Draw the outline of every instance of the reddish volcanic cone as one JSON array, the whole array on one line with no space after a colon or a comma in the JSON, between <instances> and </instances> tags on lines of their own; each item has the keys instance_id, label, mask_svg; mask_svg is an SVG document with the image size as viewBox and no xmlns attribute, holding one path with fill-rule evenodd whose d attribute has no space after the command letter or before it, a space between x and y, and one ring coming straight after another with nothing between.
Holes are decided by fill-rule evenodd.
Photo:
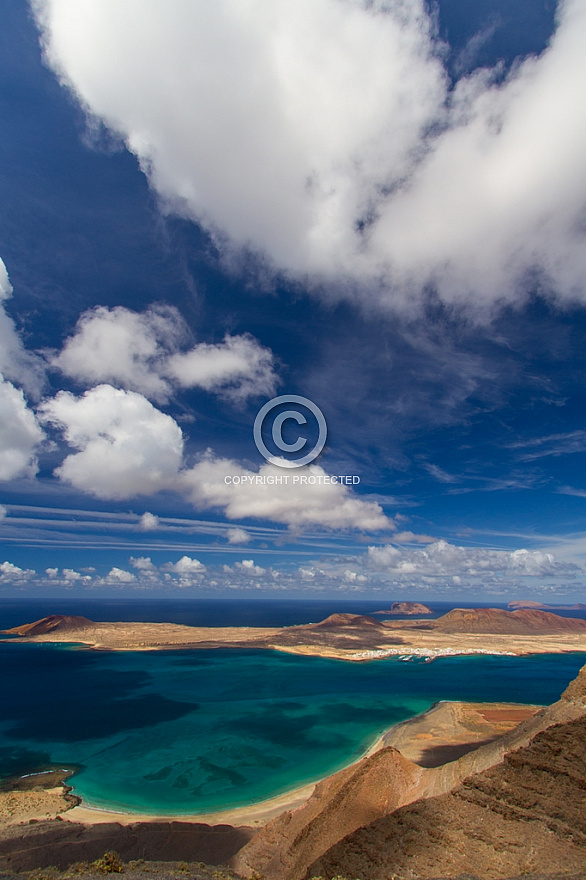
<instances>
[{"instance_id":1,"label":"reddish volcanic cone","mask_svg":"<svg viewBox=\"0 0 586 880\"><path fill-rule=\"evenodd\" d=\"M523 609L512 611L489 608L479 608L475 609L454 609L428 625L442 633L486 633L508 635L538 635L586 632L586 621L574 618L564 618L552 613L534 609Z\"/></svg>"}]
</instances>

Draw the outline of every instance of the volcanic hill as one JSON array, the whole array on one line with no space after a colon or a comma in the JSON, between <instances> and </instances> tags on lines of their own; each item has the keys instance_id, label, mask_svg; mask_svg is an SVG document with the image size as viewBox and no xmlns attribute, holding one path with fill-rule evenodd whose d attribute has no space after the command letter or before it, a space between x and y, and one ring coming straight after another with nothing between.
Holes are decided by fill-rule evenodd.
<instances>
[{"instance_id":1,"label":"volcanic hill","mask_svg":"<svg viewBox=\"0 0 586 880\"><path fill-rule=\"evenodd\" d=\"M456 608L434 621L428 622L426 626L442 633L487 633L509 635L553 634L586 632L586 620L574 618L564 618L550 612L534 609L522 609L511 611L493 608L462 609Z\"/></svg>"},{"instance_id":2,"label":"volcanic hill","mask_svg":"<svg viewBox=\"0 0 586 880\"><path fill-rule=\"evenodd\" d=\"M82 616L66 615L51 615L28 624L21 625L4 631L7 634L12 634L27 637L31 637L58 632L73 632L92 628L95 624L87 618Z\"/></svg>"}]
</instances>

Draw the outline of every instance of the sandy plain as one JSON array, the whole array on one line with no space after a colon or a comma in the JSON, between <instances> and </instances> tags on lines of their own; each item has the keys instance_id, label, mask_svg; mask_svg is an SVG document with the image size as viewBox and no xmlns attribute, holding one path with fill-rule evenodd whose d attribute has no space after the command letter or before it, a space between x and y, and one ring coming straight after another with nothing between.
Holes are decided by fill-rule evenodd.
<instances>
[{"instance_id":1,"label":"sandy plain","mask_svg":"<svg viewBox=\"0 0 586 880\"><path fill-rule=\"evenodd\" d=\"M240 648L270 649L295 654L361 662L393 656L418 656L431 658L468 654L525 655L545 653L586 652L586 631L537 634L442 632L437 629L424 629L409 621L394 621L372 626L343 621L327 627L323 623L279 628L233 627L219 628L197 627L164 623L121 622L96 623L32 635L20 635L19 641L76 643L103 650L140 650Z\"/></svg>"}]
</instances>

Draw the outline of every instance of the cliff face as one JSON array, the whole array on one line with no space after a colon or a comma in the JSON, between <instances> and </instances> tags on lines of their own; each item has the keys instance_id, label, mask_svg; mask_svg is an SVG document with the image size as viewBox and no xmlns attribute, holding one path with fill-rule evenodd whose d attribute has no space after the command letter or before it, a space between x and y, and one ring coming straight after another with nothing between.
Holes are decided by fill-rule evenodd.
<instances>
[{"instance_id":1,"label":"cliff face","mask_svg":"<svg viewBox=\"0 0 586 880\"><path fill-rule=\"evenodd\" d=\"M570 704L578 707L583 706L586 710L586 666L581 668L577 677L570 683L561 696L560 701L561 704ZM553 704L556 706L559 704Z\"/></svg>"},{"instance_id":2,"label":"cliff face","mask_svg":"<svg viewBox=\"0 0 586 880\"><path fill-rule=\"evenodd\" d=\"M539 734L529 746L508 754L502 764L467 779L450 793L411 804L347 836L307 868L306 877L343 875L368 880L385 876L431 877L448 876L469 872L488 880L511 877L530 872L565 873L586 871L586 812L584 808L584 790L586 775L586 718L582 717L561 725L556 725Z\"/></svg>"},{"instance_id":3,"label":"cliff face","mask_svg":"<svg viewBox=\"0 0 586 880\"><path fill-rule=\"evenodd\" d=\"M310 864L345 835L396 809L410 799L408 793L413 791L425 771L406 759L394 748L388 747L319 783L306 803L294 811L287 811L269 823L246 845L230 864L242 876L250 876L256 872L267 878L293 878L302 877Z\"/></svg>"},{"instance_id":4,"label":"cliff face","mask_svg":"<svg viewBox=\"0 0 586 880\"><path fill-rule=\"evenodd\" d=\"M586 666L555 704L537 713L501 737L445 765L429 769L414 764L392 748L386 748L320 783L306 804L273 820L257 833L230 864L246 878L257 872L270 880L300 880L305 877L359 877L363 880L388 876L441 877L467 871L488 880L534 870L531 853L549 853L548 871L553 872L568 863L572 868L580 864L586 869L586 840L579 815L584 809L584 781L586 774ZM564 798L565 804L558 822L555 801ZM536 739L551 728L553 737L544 741Z\"/></svg>"}]
</instances>

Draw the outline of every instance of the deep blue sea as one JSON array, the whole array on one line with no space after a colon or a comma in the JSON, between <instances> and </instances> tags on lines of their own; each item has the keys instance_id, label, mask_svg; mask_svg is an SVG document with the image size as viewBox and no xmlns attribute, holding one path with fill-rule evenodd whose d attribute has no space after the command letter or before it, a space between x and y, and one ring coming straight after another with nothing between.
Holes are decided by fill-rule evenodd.
<instances>
[{"instance_id":1,"label":"deep blue sea","mask_svg":"<svg viewBox=\"0 0 586 880\"><path fill-rule=\"evenodd\" d=\"M546 704L555 701L586 660L585 654L535 656L524 658L490 656L441 658L432 663L383 660L361 664L253 650L100 652L69 645L31 645L0 640L0 776L32 772L53 765L79 768L72 782L75 792L95 806L151 813L180 814L203 812L256 802L327 775L360 756L385 728L427 709L439 699L492 700ZM213 625L287 625L318 620L335 611L373 612L379 605L367 602L234 602L214 600L148 603L67 601L42 603L0 603L0 629L53 613L75 613L99 620L154 620Z\"/></svg>"}]
</instances>

